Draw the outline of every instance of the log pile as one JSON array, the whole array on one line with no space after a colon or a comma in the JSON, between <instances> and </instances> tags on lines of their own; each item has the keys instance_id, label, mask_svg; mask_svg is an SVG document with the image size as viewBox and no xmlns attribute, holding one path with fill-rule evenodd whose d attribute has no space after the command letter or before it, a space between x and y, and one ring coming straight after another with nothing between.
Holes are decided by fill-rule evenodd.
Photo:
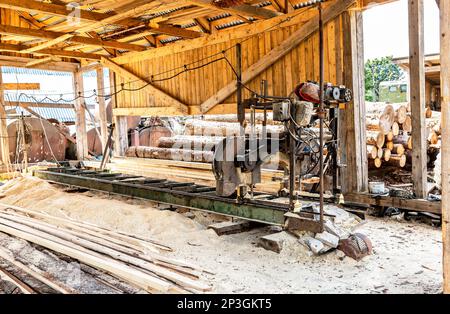
<instances>
[{"instance_id":1,"label":"log pile","mask_svg":"<svg viewBox=\"0 0 450 314\"><path fill-rule=\"evenodd\" d=\"M202 270L193 265L166 257L162 253L166 251L171 251L171 248L153 239L149 239L118 231L114 231L85 222L76 221L71 219L58 217L15 206L0 203L0 234L26 241L49 251L53 254L78 261L83 268L89 267L91 271L106 274L117 280L147 293L179 293L202 292L211 290L211 286L201 280ZM19 260L6 248L2 247L0 251L0 264L6 264L14 273L0 269L0 277L6 278L24 293L34 293L35 289L25 282L26 278L18 278L24 274L59 293L81 293L78 289L61 280L57 274L48 273L42 266L34 265L32 260L27 261ZM120 291L119 287L113 287Z\"/></svg>"},{"instance_id":2,"label":"log pile","mask_svg":"<svg viewBox=\"0 0 450 314\"><path fill-rule=\"evenodd\" d=\"M411 154L412 150L412 139L411 134L412 128L410 108L409 104L405 103L394 104L374 103L368 103L367 108L366 122L367 138L366 140L369 169L378 169L386 167L394 167L399 168L410 167L412 162ZM433 163L440 149L440 113L427 110L426 113L427 137L428 141L428 162Z\"/></svg>"}]
</instances>

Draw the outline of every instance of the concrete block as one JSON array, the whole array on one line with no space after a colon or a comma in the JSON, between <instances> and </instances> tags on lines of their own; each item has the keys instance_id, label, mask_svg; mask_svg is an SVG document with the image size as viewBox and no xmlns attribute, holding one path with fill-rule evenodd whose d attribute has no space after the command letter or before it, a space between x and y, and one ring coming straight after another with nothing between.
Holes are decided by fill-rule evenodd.
<instances>
[{"instance_id":1,"label":"concrete block","mask_svg":"<svg viewBox=\"0 0 450 314\"><path fill-rule=\"evenodd\" d=\"M311 237L309 237L304 240L305 243L314 254L319 255L320 253L324 248L324 244L320 241Z\"/></svg>"},{"instance_id":2,"label":"concrete block","mask_svg":"<svg viewBox=\"0 0 450 314\"><path fill-rule=\"evenodd\" d=\"M213 224L208 226L208 229L211 229L215 231L219 236L233 234L243 232L249 230L251 226L250 222L242 220L240 221L230 221Z\"/></svg>"},{"instance_id":3,"label":"concrete block","mask_svg":"<svg viewBox=\"0 0 450 314\"><path fill-rule=\"evenodd\" d=\"M291 235L290 235L285 232L280 232L278 233L272 234L264 236L259 238L258 246L262 247L266 249L274 252L279 253L282 251L285 241L289 238L293 238L296 239Z\"/></svg>"},{"instance_id":4,"label":"concrete block","mask_svg":"<svg viewBox=\"0 0 450 314\"><path fill-rule=\"evenodd\" d=\"M350 233L346 231L342 228L336 225L331 221L330 220L326 220L324 223L324 227L327 232L332 234L333 235L337 236L340 240L348 238L350 235Z\"/></svg>"},{"instance_id":5,"label":"concrete block","mask_svg":"<svg viewBox=\"0 0 450 314\"><path fill-rule=\"evenodd\" d=\"M319 240L320 241L324 244L332 248L337 248L339 243L339 238L336 236L326 231L324 231L324 232L316 234L315 239Z\"/></svg>"}]
</instances>

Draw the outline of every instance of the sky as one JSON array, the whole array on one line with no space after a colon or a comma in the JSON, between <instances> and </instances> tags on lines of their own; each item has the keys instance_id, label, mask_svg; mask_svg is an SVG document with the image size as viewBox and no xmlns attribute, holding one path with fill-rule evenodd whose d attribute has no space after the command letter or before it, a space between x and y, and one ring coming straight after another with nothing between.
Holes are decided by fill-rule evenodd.
<instances>
[{"instance_id":1,"label":"sky","mask_svg":"<svg viewBox=\"0 0 450 314\"><path fill-rule=\"evenodd\" d=\"M364 29L364 46L365 60L386 56L401 57L407 57L409 54L408 31L408 15L407 0L401 0L391 3L377 6L367 10L363 13ZM425 10L424 23L425 31L424 35L425 43L425 54L430 54L439 53L439 11L437 6L435 0L424 0Z\"/></svg>"}]
</instances>

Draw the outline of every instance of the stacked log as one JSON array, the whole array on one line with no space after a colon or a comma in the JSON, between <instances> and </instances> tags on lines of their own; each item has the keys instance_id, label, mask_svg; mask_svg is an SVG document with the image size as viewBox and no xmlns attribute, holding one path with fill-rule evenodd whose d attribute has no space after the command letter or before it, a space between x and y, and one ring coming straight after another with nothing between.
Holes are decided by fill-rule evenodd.
<instances>
[{"instance_id":1,"label":"stacked log","mask_svg":"<svg viewBox=\"0 0 450 314\"><path fill-rule=\"evenodd\" d=\"M206 163L212 163L215 154L211 151L197 151L185 149L167 148L154 147L138 146L134 146L130 147L126 150L126 157L134 157L154 159L184 161Z\"/></svg>"},{"instance_id":2,"label":"stacked log","mask_svg":"<svg viewBox=\"0 0 450 314\"><path fill-rule=\"evenodd\" d=\"M367 150L370 169L382 168L383 166L402 168L411 166L412 137L411 136L412 127L410 109L409 104L403 103L396 104L368 103L367 108L366 126L367 134ZM426 119L428 146L428 157L430 163L434 162L439 151L440 143L440 112L433 112L428 107L425 113ZM375 154L375 148L381 149L381 154Z\"/></svg>"}]
</instances>

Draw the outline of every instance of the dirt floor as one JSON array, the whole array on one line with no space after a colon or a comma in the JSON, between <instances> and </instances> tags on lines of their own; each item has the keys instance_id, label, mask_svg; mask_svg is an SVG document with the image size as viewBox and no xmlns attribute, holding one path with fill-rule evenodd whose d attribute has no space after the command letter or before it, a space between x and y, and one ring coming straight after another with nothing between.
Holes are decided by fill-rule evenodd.
<instances>
[{"instance_id":1,"label":"dirt floor","mask_svg":"<svg viewBox=\"0 0 450 314\"><path fill-rule=\"evenodd\" d=\"M183 214L155 209L155 205L150 202L92 192L78 193L67 193L61 188L35 178L20 178L9 182L0 189L3 197L0 202L47 212L59 216L66 216L112 228L158 239L174 248L171 256L194 263L214 273L206 278L214 285L213 293L440 293L442 282L441 260L442 246L440 229L422 224L407 222L401 219L370 218L358 228L358 232L366 233L373 242L374 254L358 262L343 256L341 252L336 251L320 256L315 256L294 237L286 236L286 244L280 255L256 246L259 237L274 232L273 227L264 227L238 234L219 237L205 226L223 219L219 216L196 212L194 218L187 218L192 214Z\"/></svg>"}]
</instances>

